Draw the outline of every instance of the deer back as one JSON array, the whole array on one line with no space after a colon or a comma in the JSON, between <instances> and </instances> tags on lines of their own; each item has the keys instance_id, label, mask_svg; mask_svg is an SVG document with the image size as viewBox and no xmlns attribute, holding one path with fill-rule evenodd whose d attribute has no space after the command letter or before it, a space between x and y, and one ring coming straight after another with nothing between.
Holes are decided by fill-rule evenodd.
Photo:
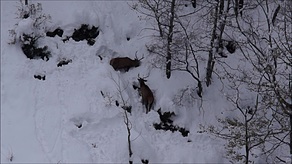
<instances>
[{"instance_id":1,"label":"deer back","mask_svg":"<svg viewBox=\"0 0 292 164\"><path fill-rule=\"evenodd\" d=\"M118 58L114 58L110 60L110 65L112 65L112 67L116 70L124 69L128 69L132 67L138 67L140 65L140 61L137 59L135 59L133 60L128 57L116 57Z\"/></svg>"}]
</instances>

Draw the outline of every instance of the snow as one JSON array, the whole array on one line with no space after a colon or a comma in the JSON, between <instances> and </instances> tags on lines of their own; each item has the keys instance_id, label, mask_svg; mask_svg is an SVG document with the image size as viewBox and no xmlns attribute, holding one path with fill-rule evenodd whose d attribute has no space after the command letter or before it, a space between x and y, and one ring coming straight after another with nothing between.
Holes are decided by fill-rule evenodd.
<instances>
[{"instance_id":1,"label":"snow","mask_svg":"<svg viewBox=\"0 0 292 164\"><path fill-rule=\"evenodd\" d=\"M205 133L199 133L200 124L217 124L216 117L229 115L223 112L231 105L225 102L224 92L218 87L211 86L204 94L205 100L196 99L187 106L180 106L174 103L174 98L182 89L189 88L188 92L196 97L196 93L191 91L194 81L187 73L173 71L171 79L166 79L163 70L152 68L150 64L152 59L146 55L145 44L150 41L147 32L143 28L150 25L148 21L139 19L139 14L131 9L129 5L130 1L41 1L44 13L51 15L52 20L49 26L53 29L60 27L65 30L63 35L69 35L83 23L89 24L100 28L100 33L93 46L87 45L86 41L75 42L72 38L64 44L59 37L50 38L46 37L40 40L40 45L47 45L52 53L52 58L48 61L27 59L18 45L8 45L9 39L8 31L17 23L14 13L17 9L14 1L1 1L1 124L1 163L8 163L13 155L12 163L125 163L129 161L126 125L124 123L124 111L119 107L115 107L115 99L121 103L122 99L118 90L120 89L127 105L132 105L132 114L128 114L132 126L131 137L134 163L140 163L142 159L147 159L152 163L225 163L223 141L210 136ZM138 75L145 76L149 75L146 84L153 90L155 97L154 110L161 108L164 111L174 111L178 116L174 121L176 125L186 127L190 132L189 137L183 137L180 133L153 129L153 123L159 122L159 115L155 111L145 114L145 109L141 102L137 91L133 89L132 84L137 82ZM127 56L134 58L137 51L138 59L145 55L140 67L134 68L127 72L114 71L108 62L112 57ZM19 22L18 35L30 29L32 22L28 19ZM72 63L62 67L56 67L57 63L63 58L72 59ZM32 78L36 74L46 75L46 80L42 81ZM221 81L213 81L219 86ZM101 91L107 96L101 96ZM101 61L99 55L104 59Z\"/></svg>"}]
</instances>

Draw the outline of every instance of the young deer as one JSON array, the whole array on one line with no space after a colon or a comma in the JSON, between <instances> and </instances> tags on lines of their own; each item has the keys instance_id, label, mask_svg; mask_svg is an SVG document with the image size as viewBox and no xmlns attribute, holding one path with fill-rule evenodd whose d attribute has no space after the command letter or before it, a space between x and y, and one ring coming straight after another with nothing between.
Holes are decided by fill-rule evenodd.
<instances>
[{"instance_id":1,"label":"young deer","mask_svg":"<svg viewBox=\"0 0 292 164\"><path fill-rule=\"evenodd\" d=\"M147 80L144 79L139 77L139 76L138 74L138 79L140 86L140 93L142 97L142 104L144 104L146 108L146 114L150 111L154 102L154 97L152 91L150 89L145 83Z\"/></svg>"}]
</instances>

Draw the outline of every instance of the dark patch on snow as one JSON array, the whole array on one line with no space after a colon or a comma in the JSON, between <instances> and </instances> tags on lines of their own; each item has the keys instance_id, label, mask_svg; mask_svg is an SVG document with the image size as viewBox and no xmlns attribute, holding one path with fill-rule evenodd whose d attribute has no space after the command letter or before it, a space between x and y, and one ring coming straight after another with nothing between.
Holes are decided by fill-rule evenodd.
<instances>
[{"instance_id":1,"label":"dark patch on snow","mask_svg":"<svg viewBox=\"0 0 292 164\"><path fill-rule=\"evenodd\" d=\"M191 0L191 1L193 8L196 8L196 0Z\"/></svg>"},{"instance_id":2,"label":"dark patch on snow","mask_svg":"<svg viewBox=\"0 0 292 164\"><path fill-rule=\"evenodd\" d=\"M78 128L81 128L82 126L81 122L80 124L76 124L74 125Z\"/></svg>"},{"instance_id":3,"label":"dark patch on snow","mask_svg":"<svg viewBox=\"0 0 292 164\"><path fill-rule=\"evenodd\" d=\"M73 37L71 38L77 42L84 40L87 40L87 44L90 45L94 45L95 41L94 39L99 35L99 31L98 27L92 26L92 28L89 28L89 25L85 24L82 24L80 28L76 30L75 28L74 31L74 32L72 36Z\"/></svg>"},{"instance_id":4,"label":"dark patch on snow","mask_svg":"<svg viewBox=\"0 0 292 164\"><path fill-rule=\"evenodd\" d=\"M65 59L61 60L57 65L57 67L62 67L63 65L67 65L73 61L70 59L67 60Z\"/></svg>"},{"instance_id":5,"label":"dark patch on snow","mask_svg":"<svg viewBox=\"0 0 292 164\"><path fill-rule=\"evenodd\" d=\"M133 106L123 106L121 107L129 113L131 113L132 107Z\"/></svg>"},{"instance_id":6,"label":"dark patch on snow","mask_svg":"<svg viewBox=\"0 0 292 164\"><path fill-rule=\"evenodd\" d=\"M135 84L132 85L134 90L141 88Z\"/></svg>"},{"instance_id":7,"label":"dark patch on snow","mask_svg":"<svg viewBox=\"0 0 292 164\"><path fill-rule=\"evenodd\" d=\"M89 38L88 40L87 38L87 44L91 46L95 44L95 40L93 38Z\"/></svg>"},{"instance_id":8,"label":"dark patch on snow","mask_svg":"<svg viewBox=\"0 0 292 164\"><path fill-rule=\"evenodd\" d=\"M142 164L149 164L149 160L147 159L141 159Z\"/></svg>"},{"instance_id":9,"label":"dark patch on snow","mask_svg":"<svg viewBox=\"0 0 292 164\"><path fill-rule=\"evenodd\" d=\"M97 56L101 59L99 60L103 60L102 56L100 55Z\"/></svg>"},{"instance_id":10,"label":"dark patch on snow","mask_svg":"<svg viewBox=\"0 0 292 164\"><path fill-rule=\"evenodd\" d=\"M29 13L27 13L23 15L23 19L26 19L30 16Z\"/></svg>"},{"instance_id":11,"label":"dark patch on snow","mask_svg":"<svg viewBox=\"0 0 292 164\"><path fill-rule=\"evenodd\" d=\"M55 37L57 34L59 37L63 37L62 36L64 32L61 28L58 28L53 31L54 32L48 31L46 34L46 36L51 37Z\"/></svg>"},{"instance_id":12,"label":"dark patch on snow","mask_svg":"<svg viewBox=\"0 0 292 164\"><path fill-rule=\"evenodd\" d=\"M116 99L115 103L118 108L119 104L119 103Z\"/></svg>"},{"instance_id":13,"label":"dark patch on snow","mask_svg":"<svg viewBox=\"0 0 292 164\"><path fill-rule=\"evenodd\" d=\"M93 148L97 148L97 147L96 143L93 143L91 144Z\"/></svg>"},{"instance_id":14,"label":"dark patch on snow","mask_svg":"<svg viewBox=\"0 0 292 164\"><path fill-rule=\"evenodd\" d=\"M231 54L235 52L236 50L236 43L233 41L228 41L226 46L225 46L229 53L231 53Z\"/></svg>"},{"instance_id":15,"label":"dark patch on snow","mask_svg":"<svg viewBox=\"0 0 292 164\"><path fill-rule=\"evenodd\" d=\"M44 75L34 75L34 78L40 80L45 80L46 78L46 76Z\"/></svg>"},{"instance_id":16,"label":"dark patch on snow","mask_svg":"<svg viewBox=\"0 0 292 164\"><path fill-rule=\"evenodd\" d=\"M104 99L105 97L105 96L103 92L104 91L100 91L101 94Z\"/></svg>"},{"instance_id":17,"label":"dark patch on snow","mask_svg":"<svg viewBox=\"0 0 292 164\"><path fill-rule=\"evenodd\" d=\"M168 130L172 132L179 131L182 135L184 137L188 136L189 132L189 131L184 128L180 127L176 125L173 125L173 122L172 117L176 116L174 112L167 112L161 113L161 109L160 109L157 111L160 117L161 122L159 123L154 123L153 125L156 130L162 130L166 131Z\"/></svg>"}]
</instances>

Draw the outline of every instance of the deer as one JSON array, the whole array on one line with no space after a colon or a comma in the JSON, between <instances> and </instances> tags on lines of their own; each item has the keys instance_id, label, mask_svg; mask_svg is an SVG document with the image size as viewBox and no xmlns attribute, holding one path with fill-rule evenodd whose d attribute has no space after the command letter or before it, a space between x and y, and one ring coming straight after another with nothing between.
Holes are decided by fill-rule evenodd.
<instances>
[{"instance_id":1,"label":"deer","mask_svg":"<svg viewBox=\"0 0 292 164\"><path fill-rule=\"evenodd\" d=\"M142 97L142 104L145 105L146 109L146 114L150 111L154 102L154 97L152 92L149 87L144 83L148 81L146 80L145 79L140 77L138 73L138 80L140 85L139 92Z\"/></svg>"},{"instance_id":2,"label":"deer","mask_svg":"<svg viewBox=\"0 0 292 164\"><path fill-rule=\"evenodd\" d=\"M140 59L139 60L137 56L135 53L135 58L134 60L128 57L121 57L113 58L110 60L110 64L114 69L114 70L118 71L116 70L123 70L127 72L128 72L130 68L135 67L136 67L140 66L141 62L141 61L144 57L144 56Z\"/></svg>"}]
</instances>

